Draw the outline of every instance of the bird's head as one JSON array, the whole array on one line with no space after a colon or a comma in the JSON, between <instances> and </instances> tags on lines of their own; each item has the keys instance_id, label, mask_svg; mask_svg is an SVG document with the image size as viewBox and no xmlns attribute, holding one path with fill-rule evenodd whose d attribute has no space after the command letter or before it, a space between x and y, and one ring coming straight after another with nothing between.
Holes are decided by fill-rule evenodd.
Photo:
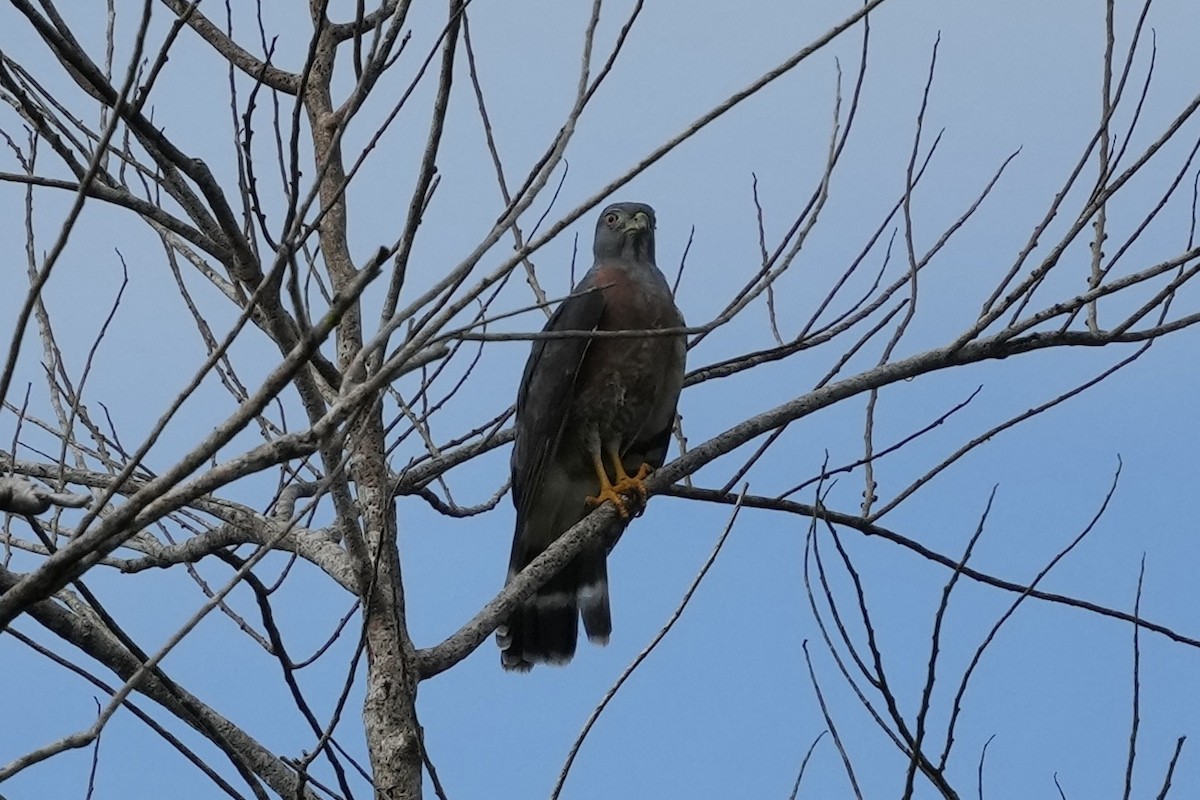
<instances>
[{"instance_id":1,"label":"bird's head","mask_svg":"<svg viewBox=\"0 0 1200 800\"><path fill-rule=\"evenodd\" d=\"M638 203L615 203L605 208L597 222L594 246L594 255L597 262L617 258L654 263L655 249L654 242L655 212L649 205Z\"/></svg>"}]
</instances>

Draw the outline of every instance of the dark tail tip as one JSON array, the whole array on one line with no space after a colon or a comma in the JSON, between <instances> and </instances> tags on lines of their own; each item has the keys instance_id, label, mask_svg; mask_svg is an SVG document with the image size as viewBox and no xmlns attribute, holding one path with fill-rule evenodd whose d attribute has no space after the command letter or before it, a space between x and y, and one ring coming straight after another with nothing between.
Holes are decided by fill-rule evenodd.
<instances>
[{"instance_id":1,"label":"dark tail tip","mask_svg":"<svg viewBox=\"0 0 1200 800\"><path fill-rule=\"evenodd\" d=\"M576 648L579 615L574 593L555 592L536 595L515 612L506 623L498 628L496 638L501 650L501 664L506 671L527 672L537 663L564 665L572 659Z\"/></svg>"}]
</instances>

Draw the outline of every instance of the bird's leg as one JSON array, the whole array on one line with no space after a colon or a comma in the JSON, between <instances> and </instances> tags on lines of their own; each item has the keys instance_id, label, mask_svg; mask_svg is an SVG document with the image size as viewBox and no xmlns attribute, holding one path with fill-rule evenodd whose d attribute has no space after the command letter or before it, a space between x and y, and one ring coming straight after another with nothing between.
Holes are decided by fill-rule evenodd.
<instances>
[{"instance_id":1,"label":"bird's leg","mask_svg":"<svg viewBox=\"0 0 1200 800\"><path fill-rule=\"evenodd\" d=\"M606 447L607 453L613 464L617 480L613 487L614 491L620 493L626 493L632 490L638 495L640 502L639 514L643 510L648 498L648 491L644 483L645 479L652 471L650 465L643 463L634 476L628 475L623 465L618 446L615 442L609 442Z\"/></svg>"},{"instance_id":2,"label":"bird's leg","mask_svg":"<svg viewBox=\"0 0 1200 800\"><path fill-rule=\"evenodd\" d=\"M629 514L624 497L615 489L608 476L601 455L598 441L595 441L590 449L592 461L600 486L600 490L596 497L587 497L586 502L589 507L597 506L608 500L613 502L622 519L629 519ZM622 475L628 479L618 465L618 481Z\"/></svg>"}]
</instances>

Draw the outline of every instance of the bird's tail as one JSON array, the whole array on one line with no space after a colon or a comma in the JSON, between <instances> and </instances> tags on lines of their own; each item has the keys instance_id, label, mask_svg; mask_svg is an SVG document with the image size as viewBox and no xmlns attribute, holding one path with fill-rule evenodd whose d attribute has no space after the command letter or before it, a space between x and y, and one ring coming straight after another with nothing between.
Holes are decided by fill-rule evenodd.
<instances>
[{"instance_id":1,"label":"bird's tail","mask_svg":"<svg viewBox=\"0 0 1200 800\"><path fill-rule=\"evenodd\" d=\"M585 550L517 609L507 621L497 629L496 638L501 650L501 665L507 670L525 672L538 663L565 665L574 655L578 634L578 621L581 615L589 641L599 644L606 644L612 631L605 548L600 544ZM515 563L510 565L509 578L521 570ZM525 563L531 562L536 552Z\"/></svg>"}]
</instances>

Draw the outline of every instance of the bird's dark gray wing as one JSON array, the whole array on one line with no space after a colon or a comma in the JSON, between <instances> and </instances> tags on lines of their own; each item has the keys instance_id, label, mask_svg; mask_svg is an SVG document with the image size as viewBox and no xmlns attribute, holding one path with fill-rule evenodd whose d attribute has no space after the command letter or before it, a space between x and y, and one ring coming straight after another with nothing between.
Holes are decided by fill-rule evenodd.
<instances>
[{"instance_id":1,"label":"bird's dark gray wing","mask_svg":"<svg viewBox=\"0 0 1200 800\"><path fill-rule=\"evenodd\" d=\"M560 449L564 444L577 382L592 340L583 336L535 340L521 382L517 402L516 439L511 461L513 496L517 519L507 577L513 577L587 512L585 498L595 490L586 470L582 479L566 468ZM536 662L565 663L575 652L581 590L589 636L606 639L611 626L608 611L607 581L603 546L596 545L570 562L496 630L504 669L526 671ZM590 273L575 291L553 314L543 331L593 331L598 327L606 303L601 291L586 291L590 286Z\"/></svg>"},{"instance_id":2,"label":"bird's dark gray wing","mask_svg":"<svg viewBox=\"0 0 1200 800\"><path fill-rule=\"evenodd\" d=\"M521 529L523 519L540 488L546 468L560 444L570 413L570 407L578 374L592 339L580 336L535 340L521 380L516 407L516 438L511 460L513 500L517 511L517 530ZM586 277L572 296L562 303L547 322L543 332L581 331L590 332L595 330L604 311L605 301L601 291L585 291L591 287Z\"/></svg>"}]
</instances>

